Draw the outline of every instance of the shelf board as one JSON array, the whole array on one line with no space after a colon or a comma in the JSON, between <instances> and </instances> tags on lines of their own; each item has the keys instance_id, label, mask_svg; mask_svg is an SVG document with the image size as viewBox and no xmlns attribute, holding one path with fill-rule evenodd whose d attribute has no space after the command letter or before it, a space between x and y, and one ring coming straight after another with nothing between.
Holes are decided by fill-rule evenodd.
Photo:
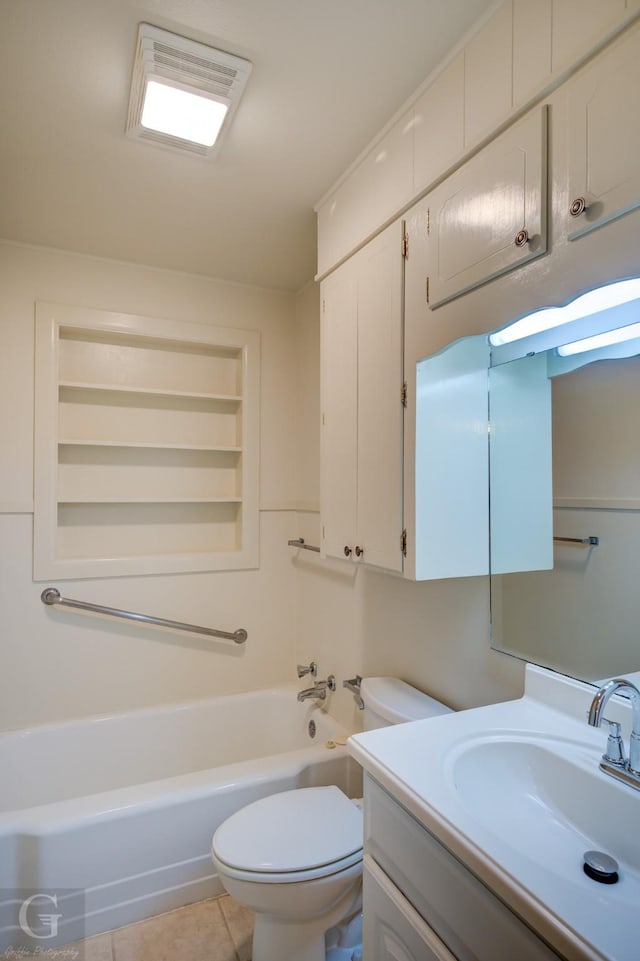
<instances>
[{"instance_id":1,"label":"shelf board","mask_svg":"<svg viewBox=\"0 0 640 961\"><path fill-rule=\"evenodd\" d=\"M161 397L170 397L204 399L233 403L242 403L242 395L233 395L175 390L171 389L138 387L132 386L89 383L70 381L58 381L58 388L102 392L111 392L137 394L142 394Z\"/></svg>"},{"instance_id":2,"label":"shelf board","mask_svg":"<svg viewBox=\"0 0 640 961\"><path fill-rule=\"evenodd\" d=\"M100 505L113 504L242 504L242 497L205 497L201 498L177 497L97 497L88 495L84 497L61 498L57 500L57 505L90 504Z\"/></svg>"},{"instance_id":3,"label":"shelf board","mask_svg":"<svg viewBox=\"0 0 640 961\"><path fill-rule=\"evenodd\" d=\"M242 447L234 446L219 446L145 442L121 441L89 440L82 440L58 438L58 446L97 447L131 448L138 449L178 450L223 453L242 453Z\"/></svg>"}]
</instances>

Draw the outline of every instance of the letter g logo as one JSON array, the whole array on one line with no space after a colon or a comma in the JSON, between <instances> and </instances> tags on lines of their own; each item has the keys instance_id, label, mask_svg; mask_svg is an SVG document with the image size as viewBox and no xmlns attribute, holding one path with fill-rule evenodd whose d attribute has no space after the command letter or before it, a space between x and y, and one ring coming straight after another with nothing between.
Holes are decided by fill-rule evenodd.
<instances>
[{"instance_id":1,"label":"letter g logo","mask_svg":"<svg viewBox=\"0 0 640 961\"><path fill-rule=\"evenodd\" d=\"M39 899L47 901L57 909L58 905L57 900L57 895L41 894L36 893L23 901L19 911L18 917L20 926L26 935L35 939L48 939L56 937L58 933L58 920L62 917L62 913L52 914L38 914L37 918L41 926L48 926L47 933L36 933L31 926L28 919L29 908Z\"/></svg>"}]
</instances>

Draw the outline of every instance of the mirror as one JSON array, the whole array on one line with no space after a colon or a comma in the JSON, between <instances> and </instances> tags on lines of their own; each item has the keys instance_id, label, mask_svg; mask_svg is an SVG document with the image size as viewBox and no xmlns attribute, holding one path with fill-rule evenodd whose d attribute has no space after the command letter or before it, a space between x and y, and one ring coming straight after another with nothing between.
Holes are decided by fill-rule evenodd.
<instances>
[{"instance_id":1,"label":"mirror","mask_svg":"<svg viewBox=\"0 0 640 961\"><path fill-rule=\"evenodd\" d=\"M492 647L583 680L592 681L640 670L640 389L640 345L637 340L568 357L559 357L555 348L502 362L493 357L489 377L490 443L490 495Z\"/></svg>"}]
</instances>

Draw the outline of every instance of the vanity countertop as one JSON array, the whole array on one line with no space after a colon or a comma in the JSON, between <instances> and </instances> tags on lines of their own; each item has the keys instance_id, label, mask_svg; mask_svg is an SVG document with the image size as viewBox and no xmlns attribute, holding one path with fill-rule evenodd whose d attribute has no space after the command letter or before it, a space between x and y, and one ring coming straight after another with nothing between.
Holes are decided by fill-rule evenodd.
<instances>
[{"instance_id":1,"label":"vanity countertop","mask_svg":"<svg viewBox=\"0 0 640 961\"><path fill-rule=\"evenodd\" d=\"M349 738L349 751L365 770L474 874L561 955L571 961L637 961L640 956L637 921L640 902L640 843L637 839L640 814L640 793L610 778L597 769L607 732L588 727L585 716L595 690L592 686L528 665L525 694L521 699L367 732ZM582 870L584 851L595 848L605 851L620 863L618 884L602 884L588 878ZM622 722L628 733L629 706L622 698L608 705L607 715Z\"/></svg>"}]
</instances>

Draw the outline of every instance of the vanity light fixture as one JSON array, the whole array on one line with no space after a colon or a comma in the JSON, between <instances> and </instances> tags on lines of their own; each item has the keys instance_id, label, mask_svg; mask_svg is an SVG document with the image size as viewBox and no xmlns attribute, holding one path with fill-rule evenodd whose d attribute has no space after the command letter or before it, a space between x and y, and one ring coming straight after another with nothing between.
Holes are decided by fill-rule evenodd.
<instances>
[{"instance_id":1,"label":"vanity light fixture","mask_svg":"<svg viewBox=\"0 0 640 961\"><path fill-rule=\"evenodd\" d=\"M528 314L502 329L494 332L489 337L489 343L493 346L501 346L550 329L624 305L640 298L640 278L633 278L607 284L586 292L562 307L543 308ZM639 335L635 334L628 334L618 340L624 340ZM592 349L586 346L583 350ZM601 343L596 346L605 345Z\"/></svg>"},{"instance_id":2,"label":"vanity light fixture","mask_svg":"<svg viewBox=\"0 0 640 961\"><path fill-rule=\"evenodd\" d=\"M569 356L640 338L640 322L612 330L611 330L563 345L558 346L557 351L560 356Z\"/></svg>"},{"instance_id":3,"label":"vanity light fixture","mask_svg":"<svg viewBox=\"0 0 640 961\"><path fill-rule=\"evenodd\" d=\"M221 135L228 127L252 68L251 62L201 43L177 35L143 22L139 27L127 120L127 133L129 137L209 158L213 156Z\"/></svg>"}]
</instances>

